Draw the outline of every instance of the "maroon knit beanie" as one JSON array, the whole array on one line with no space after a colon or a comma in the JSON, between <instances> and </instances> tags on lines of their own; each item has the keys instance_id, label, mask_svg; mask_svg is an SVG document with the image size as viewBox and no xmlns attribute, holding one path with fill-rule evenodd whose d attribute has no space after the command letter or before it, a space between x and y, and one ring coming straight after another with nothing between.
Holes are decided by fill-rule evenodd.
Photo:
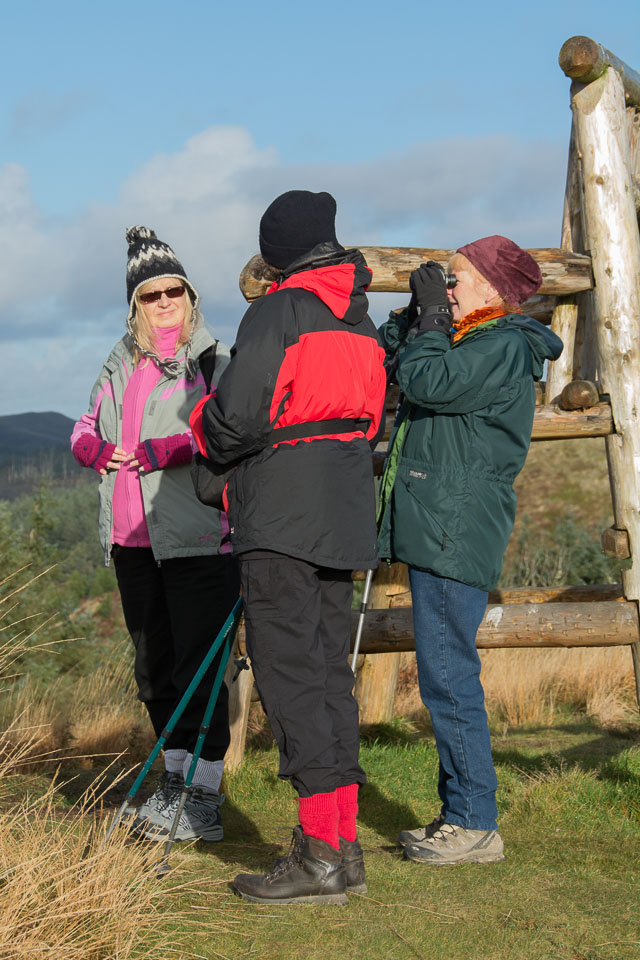
<instances>
[{"instance_id":1,"label":"maroon knit beanie","mask_svg":"<svg viewBox=\"0 0 640 960\"><path fill-rule=\"evenodd\" d=\"M457 252L465 256L488 281L493 285L504 301L518 306L536 293L542 283L542 276L537 262L524 250L508 238L498 235L492 235L478 240L458 248Z\"/></svg>"}]
</instances>

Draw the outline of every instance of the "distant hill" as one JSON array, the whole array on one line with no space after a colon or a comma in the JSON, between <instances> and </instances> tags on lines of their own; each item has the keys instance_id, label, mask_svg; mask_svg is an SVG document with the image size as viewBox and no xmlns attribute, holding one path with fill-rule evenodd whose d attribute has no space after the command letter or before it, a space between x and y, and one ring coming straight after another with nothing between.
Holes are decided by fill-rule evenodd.
<instances>
[{"instance_id":1,"label":"distant hill","mask_svg":"<svg viewBox=\"0 0 640 960\"><path fill-rule=\"evenodd\" d=\"M56 412L33 412L4 416L0 416L0 456L4 460L7 455L28 455L69 444L69 439L74 423L72 419Z\"/></svg>"},{"instance_id":2,"label":"distant hill","mask_svg":"<svg viewBox=\"0 0 640 960\"><path fill-rule=\"evenodd\" d=\"M75 461L70 451L69 438L75 421L59 413L50 411L0 416L0 498L13 500L22 494L31 494L44 479L55 485L66 485L91 478L85 475L93 473L83 470Z\"/></svg>"}]
</instances>

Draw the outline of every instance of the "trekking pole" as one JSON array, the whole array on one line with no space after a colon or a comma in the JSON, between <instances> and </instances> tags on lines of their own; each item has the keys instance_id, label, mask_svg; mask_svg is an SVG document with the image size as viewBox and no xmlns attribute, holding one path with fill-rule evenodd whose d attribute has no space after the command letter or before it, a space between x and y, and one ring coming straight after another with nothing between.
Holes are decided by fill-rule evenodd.
<instances>
[{"instance_id":1,"label":"trekking pole","mask_svg":"<svg viewBox=\"0 0 640 960\"><path fill-rule=\"evenodd\" d=\"M134 798L161 750L172 732L211 663L231 631L235 632L242 608L242 598L238 598L226 620L184 694L173 712L154 747L117 813L102 842L100 849L107 843L124 814L127 807Z\"/></svg>"},{"instance_id":2,"label":"trekking pole","mask_svg":"<svg viewBox=\"0 0 640 960\"><path fill-rule=\"evenodd\" d=\"M225 643L215 679L205 711L199 733L178 805L171 826L169 835L166 841L162 858L156 868L156 874L158 878L164 877L170 870L168 858L173 845L184 807L190 793L192 780L204 743L205 738L210 728L210 723L221 688L226 668L239 622L239 615L233 622L225 634Z\"/></svg>"},{"instance_id":3,"label":"trekking pole","mask_svg":"<svg viewBox=\"0 0 640 960\"><path fill-rule=\"evenodd\" d=\"M356 674L356 666L364 624L365 617L368 604L373 576L373 570L367 570L362 599L359 612L359 616L353 650L351 666L354 677Z\"/></svg>"}]
</instances>

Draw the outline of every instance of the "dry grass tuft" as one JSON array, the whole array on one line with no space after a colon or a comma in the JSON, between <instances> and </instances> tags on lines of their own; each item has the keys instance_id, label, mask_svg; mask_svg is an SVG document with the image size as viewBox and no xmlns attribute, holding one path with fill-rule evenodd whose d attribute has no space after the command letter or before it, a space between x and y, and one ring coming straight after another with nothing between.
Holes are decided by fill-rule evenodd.
<instances>
[{"instance_id":1,"label":"dry grass tuft","mask_svg":"<svg viewBox=\"0 0 640 960\"><path fill-rule=\"evenodd\" d=\"M154 870L160 852L152 845L131 843L125 829L119 829L106 841L109 818L101 815L105 791L112 788L113 771L108 768L76 804L67 809L55 779L44 792L28 795L19 802L11 801L11 787L16 777L39 760L50 760L64 734L50 722L52 710L59 710L59 691L49 691L49 702L29 700L32 692L28 685L3 701L3 716L10 719L0 734L0 960L164 960L170 956L187 958L194 955L182 945L187 935L198 935L207 924L200 921L196 931L178 900L190 884L159 881ZM70 706L72 719L79 731L72 735L74 746L89 746L89 717L96 728L95 700L108 702L125 675L116 668L107 675L94 674ZM0 683L6 691L17 659L33 645L21 625L8 623L5 610L4 632L8 638L0 644ZM120 717L112 702L110 736L119 736L131 717Z\"/></svg>"},{"instance_id":2,"label":"dry grass tuft","mask_svg":"<svg viewBox=\"0 0 640 960\"><path fill-rule=\"evenodd\" d=\"M171 901L176 889L159 884L152 869L158 852L128 843L126 831L118 831L104 844L106 821L98 822L99 798L94 789L68 812L60 813L60 797L53 783L43 795L28 799L0 814L0 960L59 958L66 960L95 960L162 957L176 943L165 932L172 915Z\"/></svg>"},{"instance_id":3,"label":"dry grass tuft","mask_svg":"<svg viewBox=\"0 0 640 960\"><path fill-rule=\"evenodd\" d=\"M635 685L630 651L626 647L596 648L548 649L500 649L481 651L482 679L488 712L511 727L532 723L552 723L558 705L566 704L583 711L603 726L610 727L625 723L634 709ZM415 657L411 657L403 669L396 702L396 712L409 717L419 715L423 711L418 690Z\"/></svg>"},{"instance_id":4,"label":"dry grass tuft","mask_svg":"<svg viewBox=\"0 0 640 960\"><path fill-rule=\"evenodd\" d=\"M15 748L32 744L34 763L42 763L42 754L47 753L51 761L65 757L112 756L125 752L130 761L140 760L147 756L155 742L145 709L137 699L127 652L123 647L121 654L111 663L103 665L90 675L76 678L71 692L67 681L57 680L44 689L27 678L4 697L0 706L0 729L4 728L3 740ZM29 761L28 752L23 758L23 767ZM37 750L32 736L36 733Z\"/></svg>"}]
</instances>

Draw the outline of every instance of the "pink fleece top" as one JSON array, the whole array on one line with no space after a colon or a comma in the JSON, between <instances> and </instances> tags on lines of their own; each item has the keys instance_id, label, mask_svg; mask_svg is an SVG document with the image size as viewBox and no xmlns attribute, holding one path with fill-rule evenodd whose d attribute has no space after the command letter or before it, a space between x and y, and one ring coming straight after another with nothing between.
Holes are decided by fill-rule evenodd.
<instances>
[{"instance_id":1,"label":"pink fleece top","mask_svg":"<svg viewBox=\"0 0 640 960\"><path fill-rule=\"evenodd\" d=\"M112 542L126 547L151 547L145 515L139 470L124 462L116 475L113 497L113 511ZM123 397L122 430L121 446L128 454L133 453L139 442L144 408L149 395L162 376L162 371L152 359L143 359L129 378ZM175 356L176 345L181 328L179 324L171 327L155 329L156 351L161 358Z\"/></svg>"}]
</instances>

